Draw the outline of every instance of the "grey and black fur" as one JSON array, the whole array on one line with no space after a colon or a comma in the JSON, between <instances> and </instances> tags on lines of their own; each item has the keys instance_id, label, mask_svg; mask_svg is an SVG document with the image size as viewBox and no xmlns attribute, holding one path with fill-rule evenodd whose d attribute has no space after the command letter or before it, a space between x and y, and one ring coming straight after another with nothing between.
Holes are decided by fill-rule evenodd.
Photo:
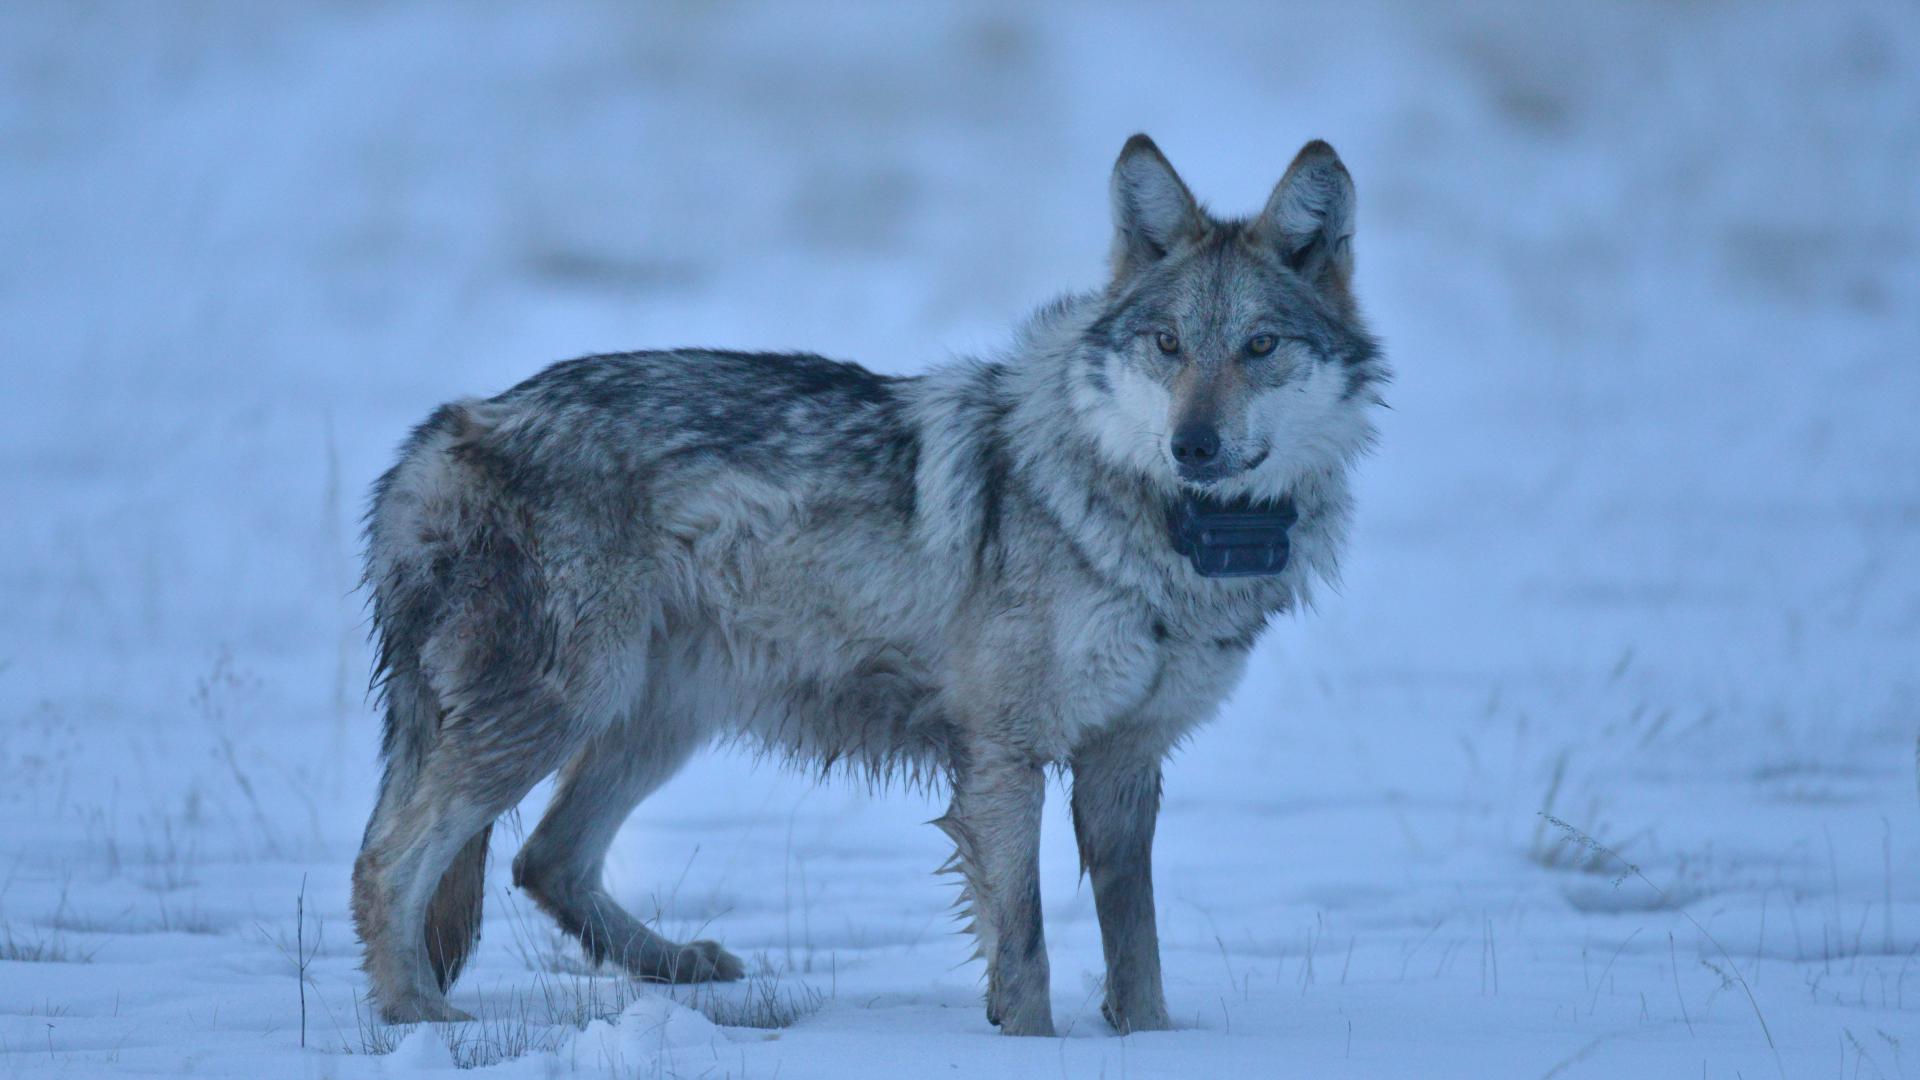
<instances>
[{"instance_id":1,"label":"grey and black fur","mask_svg":"<svg viewBox=\"0 0 1920 1080\"><path fill-rule=\"evenodd\" d=\"M1036 852L1047 768L1069 766L1080 858L1093 886L1107 959L1104 1014L1119 1031L1166 1028L1149 860L1164 756L1230 693L1263 626L1306 598L1311 578L1331 579L1350 515L1348 468L1373 438L1369 416L1387 372L1350 296L1354 195L1345 167L1324 142L1304 148L1255 219L1223 222L1206 215L1150 140L1137 135L1120 154L1111 183L1117 231L1108 286L1046 305L1003 357L898 379L819 357L687 350L598 356L559 364L495 398L447 404L416 429L373 493L366 559L386 707L385 776L354 872L354 910L374 994L389 1022L461 1018L444 996L479 935L482 874L491 824L547 774L561 774L551 806L513 862L514 879L595 957L654 981L736 979L743 966L712 942L669 942L616 905L601 886L602 859L623 818L693 753L716 738L744 738L799 760L936 779L951 791L951 807L936 823L952 838L987 973L987 1018L1009 1034L1053 1031ZM1166 510L1184 492L1293 501L1292 561L1276 576L1205 579L1171 547Z\"/></svg>"}]
</instances>

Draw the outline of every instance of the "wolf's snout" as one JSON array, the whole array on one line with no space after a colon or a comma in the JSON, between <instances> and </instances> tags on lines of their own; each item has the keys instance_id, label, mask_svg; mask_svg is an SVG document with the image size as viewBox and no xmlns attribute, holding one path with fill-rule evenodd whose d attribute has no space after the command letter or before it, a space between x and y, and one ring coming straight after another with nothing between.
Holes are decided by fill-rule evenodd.
<instances>
[{"instance_id":1,"label":"wolf's snout","mask_svg":"<svg viewBox=\"0 0 1920 1080\"><path fill-rule=\"evenodd\" d=\"M1187 481L1208 482L1221 478L1221 442L1218 430L1210 423L1188 423L1179 427L1172 438L1171 447L1179 475Z\"/></svg>"},{"instance_id":2,"label":"wolf's snout","mask_svg":"<svg viewBox=\"0 0 1920 1080\"><path fill-rule=\"evenodd\" d=\"M1209 467L1219 455L1220 445L1219 433L1211 424L1196 424L1183 425L1173 436L1172 449L1176 461L1182 469Z\"/></svg>"}]
</instances>

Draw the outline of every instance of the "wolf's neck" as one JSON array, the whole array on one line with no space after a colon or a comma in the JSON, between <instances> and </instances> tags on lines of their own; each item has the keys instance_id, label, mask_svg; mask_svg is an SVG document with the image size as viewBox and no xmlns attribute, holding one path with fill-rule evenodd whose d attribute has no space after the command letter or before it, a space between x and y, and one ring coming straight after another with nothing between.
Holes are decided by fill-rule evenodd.
<instances>
[{"instance_id":1,"label":"wolf's neck","mask_svg":"<svg viewBox=\"0 0 1920 1080\"><path fill-rule=\"evenodd\" d=\"M1085 396L1074 382L1082 377L1083 335L1099 314L1099 298L1086 294L1055 301L1038 311L1021 331L999 387L1004 396L1003 429L1015 479L1038 501L1079 554L1104 574L1122 579L1159 579L1179 567L1166 531L1166 512L1177 493L1166 481L1112 460L1099 447L1094 418L1087 415Z\"/></svg>"}]
</instances>

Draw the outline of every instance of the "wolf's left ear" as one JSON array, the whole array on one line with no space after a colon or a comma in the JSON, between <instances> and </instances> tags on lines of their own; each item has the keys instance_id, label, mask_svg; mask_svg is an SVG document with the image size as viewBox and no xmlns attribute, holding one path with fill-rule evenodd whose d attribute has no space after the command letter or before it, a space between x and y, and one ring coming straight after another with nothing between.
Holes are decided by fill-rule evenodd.
<instances>
[{"instance_id":1,"label":"wolf's left ear","mask_svg":"<svg viewBox=\"0 0 1920 1080\"><path fill-rule=\"evenodd\" d=\"M1124 277L1134 270L1158 260L1184 240L1201 235L1206 229L1206 219L1191 193L1150 137L1137 133L1126 142L1114 166L1111 181L1111 201L1116 232L1112 255L1115 277Z\"/></svg>"},{"instance_id":2,"label":"wolf's left ear","mask_svg":"<svg viewBox=\"0 0 1920 1080\"><path fill-rule=\"evenodd\" d=\"M1275 188L1257 222L1257 227L1290 267L1317 286L1345 292L1353 267L1351 243L1354 227L1356 194L1351 177L1332 147L1322 140L1306 143Z\"/></svg>"}]
</instances>

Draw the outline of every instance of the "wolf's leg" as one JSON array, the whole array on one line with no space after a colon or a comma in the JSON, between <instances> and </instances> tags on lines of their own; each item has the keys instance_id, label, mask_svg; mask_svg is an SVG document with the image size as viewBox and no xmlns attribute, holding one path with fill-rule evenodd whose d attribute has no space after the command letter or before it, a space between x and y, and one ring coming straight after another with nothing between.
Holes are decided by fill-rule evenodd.
<instances>
[{"instance_id":1,"label":"wolf's leg","mask_svg":"<svg viewBox=\"0 0 1920 1080\"><path fill-rule=\"evenodd\" d=\"M955 842L982 954L988 962L987 1018L1007 1035L1053 1035L1048 959L1045 947L1038 873L1038 847L1044 792L1043 765L1011 748L990 746L955 755L952 807L936 822Z\"/></svg>"},{"instance_id":2,"label":"wolf's leg","mask_svg":"<svg viewBox=\"0 0 1920 1080\"><path fill-rule=\"evenodd\" d=\"M578 939L595 962L614 961L641 979L681 983L737 979L745 973L743 963L710 940L681 945L666 939L623 910L605 891L601 879L606 852L618 830L637 803L674 773L700 741L699 733L664 717L644 714L593 739L564 767L550 807L513 862L514 881L569 933Z\"/></svg>"},{"instance_id":3,"label":"wolf's leg","mask_svg":"<svg viewBox=\"0 0 1920 1080\"><path fill-rule=\"evenodd\" d=\"M1117 1031L1165 1030L1170 1024L1162 986L1151 870L1151 849L1161 792L1160 746L1139 739L1136 733L1123 730L1104 734L1073 753L1072 813L1083 871L1091 876L1107 968L1103 1014Z\"/></svg>"},{"instance_id":4,"label":"wolf's leg","mask_svg":"<svg viewBox=\"0 0 1920 1080\"><path fill-rule=\"evenodd\" d=\"M356 918L366 945L365 964L383 1019L390 1023L472 1019L448 1003L433 970L425 929L428 903L456 855L553 768L552 758L542 753L481 754L453 739L433 748L412 787L390 803L383 799L354 868Z\"/></svg>"}]
</instances>

